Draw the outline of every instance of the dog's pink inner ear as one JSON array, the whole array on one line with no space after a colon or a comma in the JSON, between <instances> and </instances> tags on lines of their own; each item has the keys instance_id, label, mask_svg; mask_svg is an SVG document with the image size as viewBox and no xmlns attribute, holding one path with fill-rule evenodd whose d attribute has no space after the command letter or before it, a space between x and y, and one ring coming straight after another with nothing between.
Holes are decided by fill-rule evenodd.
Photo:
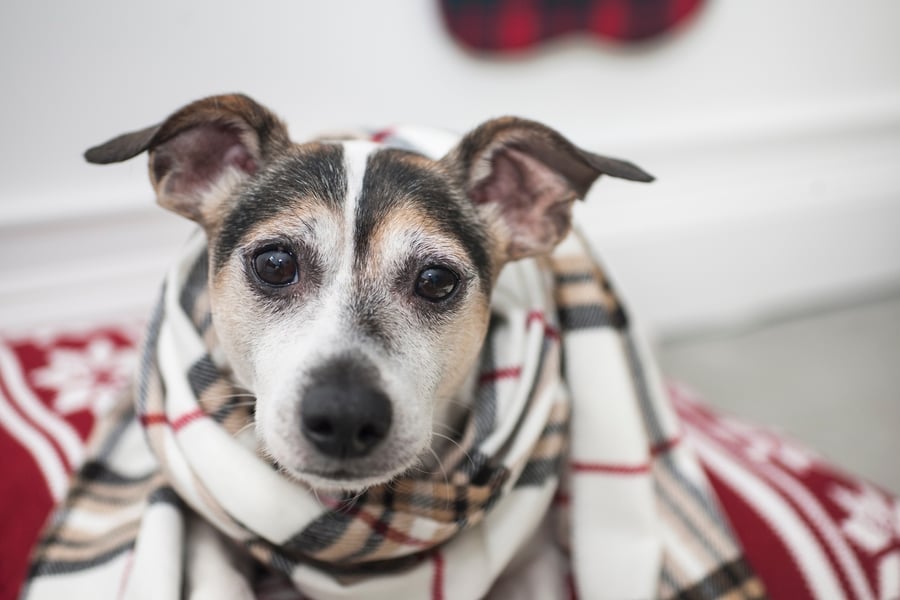
<instances>
[{"instance_id":1,"label":"dog's pink inner ear","mask_svg":"<svg viewBox=\"0 0 900 600\"><path fill-rule=\"evenodd\" d=\"M199 125L181 133L156 148L152 167L156 181L161 181L168 174L174 175L168 183L166 192L175 193L189 193L201 190L213 183L229 167L233 167L247 174L253 174L257 167L256 162L242 142L239 132L235 128L222 125Z\"/></svg>"},{"instance_id":2,"label":"dog's pink inner ear","mask_svg":"<svg viewBox=\"0 0 900 600\"><path fill-rule=\"evenodd\" d=\"M239 130L235 127L224 124L202 124L181 132L171 139L157 146L152 153L151 169L154 181L160 188L158 189L160 202L169 208L194 220L202 220L204 209L203 194L212 188L228 169L232 168L242 175L252 175L257 169L257 161L243 142Z\"/></svg>"},{"instance_id":3,"label":"dog's pink inner ear","mask_svg":"<svg viewBox=\"0 0 900 600\"><path fill-rule=\"evenodd\" d=\"M510 146L501 146L494 151L489 159L490 165L488 174L474 185L469 193L471 199L478 205L492 204L497 207L509 234L506 251L510 260L549 252L568 232L571 222L571 206L577 195L568 179L529 154Z\"/></svg>"}]
</instances>

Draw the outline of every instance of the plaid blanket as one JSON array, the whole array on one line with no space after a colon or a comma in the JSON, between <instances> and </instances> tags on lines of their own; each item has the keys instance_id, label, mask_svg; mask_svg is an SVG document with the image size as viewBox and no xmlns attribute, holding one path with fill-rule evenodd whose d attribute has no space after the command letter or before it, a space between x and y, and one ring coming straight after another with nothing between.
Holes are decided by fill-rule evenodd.
<instances>
[{"instance_id":1,"label":"plaid blanket","mask_svg":"<svg viewBox=\"0 0 900 600\"><path fill-rule=\"evenodd\" d=\"M132 402L122 403L96 433L92 451L36 548L24 598L94 597L175 598L205 593L212 597L252 597L276 579L313 598L479 598L490 592L518 595L517 581L541 598L566 597L573 591L586 598L762 597L763 589L744 560L692 452L677 442L678 426L653 365L629 328L626 314L604 275L576 234L569 237L549 260L524 260L505 269L494 295L492 324L483 353L477 397L462 436L436 453L439 461L351 498L318 494L280 474L258 451L252 431L252 398L234 386L220 357L209 313L205 239L198 233L168 277L161 300L149 323ZM539 580L500 577L521 550L537 543L546 551L540 560L555 567Z\"/></svg>"}]
</instances>

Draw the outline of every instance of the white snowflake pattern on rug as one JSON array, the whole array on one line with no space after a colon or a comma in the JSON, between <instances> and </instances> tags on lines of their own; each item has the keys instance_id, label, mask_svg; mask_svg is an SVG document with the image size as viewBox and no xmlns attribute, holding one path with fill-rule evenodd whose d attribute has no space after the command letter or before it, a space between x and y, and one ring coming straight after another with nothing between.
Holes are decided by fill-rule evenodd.
<instances>
[{"instance_id":1,"label":"white snowflake pattern on rug","mask_svg":"<svg viewBox=\"0 0 900 600\"><path fill-rule=\"evenodd\" d=\"M61 347L53 348L49 353L47 365L34 370L31 375L32 383L37 387L53 390L56 394L53 404L54 410L62 414L69 414L83 410L89 410L98 417L106 413L114 404L120 392L130 379L136 365L136 352L130 348L118 347L108 339L100 338L90 341L83 349Z\"/></svg>"},{"instance_id":2,"label":"white snowflake pattern on rug","mask_svg":"<svg viewBox=\"0 0 900 600\"><path fill-rule=\"evenodd\" d=\"M900 540L900 500L890 498L873 487L864 484L857 490L838 485L833 486L829 496L847 513L841 524L842 531L850 541L870 554L878 561L877 572L878 572L879 600L886 600L900 598L900 551L885 552L896 540Z\"/></svg>"}]
</instances>

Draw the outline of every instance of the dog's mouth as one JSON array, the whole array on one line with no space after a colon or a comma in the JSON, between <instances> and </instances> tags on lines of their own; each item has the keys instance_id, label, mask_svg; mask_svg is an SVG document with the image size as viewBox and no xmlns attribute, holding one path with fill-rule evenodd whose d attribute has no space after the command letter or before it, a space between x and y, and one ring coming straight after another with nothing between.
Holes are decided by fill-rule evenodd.
<instances>
[{"instance_id":1,"label":"dog's mouth","mask_svg":"<svg viewBox=\"0 0 900 600\"><path fill-rule=\"evenodd\" d=\"M374 486L386 483L398 475L397 471L389 471L382 473L374 473L370 469L364 472L344 467L339 467L332 469L318 469L288 470L290 475L316 490L350 492L358 492Z\"/></svg>"},{"instance_id":2,"label":"dog's mouth","mask_svg":"<svg viewBox=\"0 0 900 600\"><path fill-rule=\"evenodd\" d=\"M293 452L279 452L276 447L264 444L265 454L276 469L284 475L315 490L328 491L345 491L356 492L386 483L408 472L422 461L419 453L405 453L399 457L395 447L381 449L376 455L344 459L337 459L320 456L306 448Z\"/></svg>"},{"instance_id":3,"label":"dog's mouth","mask_svg":"<svg viewBox=\"0 0 900 600\"><path fill-rule=\"evenodd\" d=\"M337 481L348 481L360 479L360 474L345 468L340 468L332 470L305 470L300 473L303 477L310 476L322 479L329 479Z\"/></svg>"},{"instance_id":4,"label":"dog's mouth","mask_svg":"<svg viewBox=\"0 0 900 600\"><path fill-rule=\"evenodd\" d=\"M311 396L307 393L301 406L308 405L302 421L298 421L297 400L291 397L289 402L275 400L259 402L260 394L256 399L261 408L256 428L256 440L258 449L283 475L316 491L359 491L384 484L407 472L420 461L430 442L430 436L420 435L428 430L415 424L399 427L388 418L377 419L364 407L342 413L321 410L317 413L309 408L318 409L327 404L340 404L339 399L332 402L309 402ZM292 418L277 419L278 411L265 411L273 405L277 407L291 406ZM379 431L374 442L370 441L367 430L383 424L385 431ZM404 415L403 423L426 420ZM321 394L331 401L331 395Z\"/></svg>"}]
</instances>

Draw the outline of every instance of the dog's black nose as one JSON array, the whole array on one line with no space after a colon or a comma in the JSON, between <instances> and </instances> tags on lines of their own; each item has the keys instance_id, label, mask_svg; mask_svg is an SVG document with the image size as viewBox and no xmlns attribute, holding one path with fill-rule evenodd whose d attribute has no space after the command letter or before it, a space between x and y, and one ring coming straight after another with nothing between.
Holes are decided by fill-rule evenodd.
<instances>
[{"instance_id":1,"label":"dog's black nose","mask_svg":"<svg viewBox=\"0 0 900 600\"><path fill-rule=\"evenodd\" d=\"M372 380L369 369L358 365L343 363L343 370L330 364L327 371L314 378L314 384L306 390L301 402L301 425L304 436L323 454L340 459L360 457L369 453L387 434L391 426L392 410L389 399Z\"/></svg>"}]
</instances>

